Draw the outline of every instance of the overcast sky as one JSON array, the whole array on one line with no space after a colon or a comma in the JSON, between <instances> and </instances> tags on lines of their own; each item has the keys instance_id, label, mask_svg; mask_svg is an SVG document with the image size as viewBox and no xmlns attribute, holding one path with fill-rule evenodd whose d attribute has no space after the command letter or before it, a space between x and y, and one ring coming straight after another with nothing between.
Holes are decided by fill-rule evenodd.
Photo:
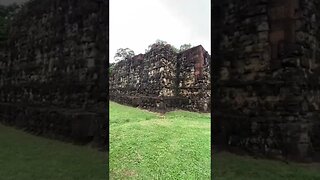
<instances>
[{"instance_id":1,"label":"overcast sky","mask_svg":"<svg viewBox=\"0 0 320 180\"><path fill-rule=\"evenodd\" d=\"M129 48L133 50L135 54L144 53L148 46L153 43L158 39L163 40L173 45L178 48L183 44L189 43L194 46L201 45L211 54L210 19L210 0L130 0L110 0L109 9L110 16L109 20L110 24L109 28L110 48L110 62L114 62L113 58L118 48Z\"/></svg>"}]
</instances>

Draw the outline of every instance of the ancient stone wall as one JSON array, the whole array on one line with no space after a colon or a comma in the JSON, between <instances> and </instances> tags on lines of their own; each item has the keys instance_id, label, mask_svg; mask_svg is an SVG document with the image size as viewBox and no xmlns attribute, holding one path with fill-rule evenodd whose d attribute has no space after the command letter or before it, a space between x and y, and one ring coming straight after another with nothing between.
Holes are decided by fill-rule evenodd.
<instances>
[{"instance_id":1,"label":"ancient stone wall","mask_svg":"<svg viewBox=\"0 0 320 180\"><path fill-rule=\"evenodd\" d=\"M214 1L213 6L213 49L215 53L214 61L214 107L214 131L215 142L244 148L252 152L274 157L280 156L300 160L316 159L319 154L319 74L317 58L319 51L318 41L319 37L319 25L317 25L319 4L315 1L299 0L265 0L243 1L230 0L222 2Z\"/></svg>"},{"instance_id":2,"label":"ancient stone wall","mask_svg":"<svg viewBox=\"0 0 320 180\"><path fill-rule=\"evenodd\" d=\"M312 148L316 153L320 152L320 119L319 115L320 105L320 91L319 87L320 83L320 63L319 59L320 55L320 48L319 44L320 40L320 26L318 23L320 20L320 13L319 11L320 5L318 1L314 0L310 1L302 0L300 2L300 13L299 18L296 29L297 33L296 34L297 43L301 44L301 60L300 65L297 59L297 66L303 68L303 74L307 82L301 83L300 87L301 87L303 93L300 95L303 100L303 104L304 110L308 117L312 118L308 123L309 132L307 132L309 136L307 140L312 144Z\"/></svg>"},{"instance_id":3,"label":"ancient stone wall","mask_svg":"<svg viewBox=\"0 0 320 180\"><path fill-rule=\"evenodd\" d=\"M106 145L107 128L105 108L106 97L107 51L107 28L108 17L106 13L108 6L106 1L100 0L33 0L26 4L13 19L10 23L9 39L6 46L5 55L0 58L0 92L1 120L9 124L21 126L28 130L42 134L49 132L56 135L75 139L79 127L84 128L84 133L77 135L89 138L99 135L100 145ZM94 132L89 133L88 127L95 127Z\"/></svg>"},{"instance_id":4,"label":"ancient stone wall","mask_svg":"<svg viewBox=\"0 0 320 180\"><path fill-rule=\"evenodd\" d=\"M211 90L210 86L211 82L210 77L210 55L204 50L202 46L197 46L197 47L187 50L178 54L176 72L177 70L178 96L179 96L188 101L181 104L181 108L190 109L195 109L192 107L196 107L202 111L210 111L211 99Z\"/></svg>"},{"instance_id":5,"label":"ancient stone wall","mask_svg":"<svg viewBox=\"0 0 320 180\"><path fill-rule=\"evenodd\" d=\"M210 74L209 70L210 60L208 53L204 50L202 46L198 46L178 54L174 52L170 45L155 47L145 54L141 54L136 56L131 59L121 61L117 63L113 69L109 79L110 85L110 99L122 103L149 109L160 111L166 111L170 109L177 108L198 111L203 111L208 112L210 108Z\"/></svg>"}]
</instances>

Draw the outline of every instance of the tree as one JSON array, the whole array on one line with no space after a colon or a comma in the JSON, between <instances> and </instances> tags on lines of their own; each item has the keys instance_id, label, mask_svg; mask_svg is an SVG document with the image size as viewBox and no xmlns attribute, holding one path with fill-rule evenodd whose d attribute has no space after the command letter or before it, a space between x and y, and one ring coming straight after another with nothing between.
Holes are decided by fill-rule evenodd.
<instances>
[{"instance_id":1,"label":"tree","mask_svg":"<svg viewBox=\"0 0 320 180\"><path fill-rule=\"evenodd\" d=\"M153 44L160 45L167 45L168 43L167 42L163 40L158 39L157 38L156 43Z\"/></svg>"},{"instance_id":2,"label":"tree","mask_svg":"<svg viewBox=\"0 0 320 180\"><path fill-rule=\"evenodd\" d=\"M158 47L164 46L168 44L167 42L159 39L157 39L155 43L149 45L148 47L149 48L145 50L146 53L150 51L152 49L154 49Z\"/></svg>"},{"instance_id":3,"label":"tree","mask_svg":"<svg viewBox=\"0 0 320 180\"><path fill-rule=\"evenodd\" d=\"M178 49L172 45L168 44L167 42L163 40L157 39L156 42L148 46L148 49L145 50L145 54L146 53L153 49L160 47L169 46L174 52L178 53L179 51L179 49Z\"/></svg>"},{"instance_id":4,"label":"tree","mask_svg":"<svg viewBox=\"0 0 320 180\"><path fill-rule=\"evenodd\" d=\"M179 48L178 50L175 46L171 45L171 49L172 48L174 52L179 53Z\"/></svg>"},{"instance_id":5,"label":"tree","mask_svg":"<svg viewBox=\"0 0 320 180\"><path fill-rule=\"evenodd\" d=\"M193 46L191 44L184 44L180 46L179 52L181 52L189 49Z\"/></svg>"},{"instance_id":6,"label":"tree","mask_svg":"<svg viewBox=\"0 0 320 180\"><path fill-rule=\"evenodd\" d=\"M135 57L135 55L134 51L128 48L119 48L116 53L114 57L115 62L117 62L123 60L129 59L133 57L134 55Z\"/></svg>"}]
</instances>

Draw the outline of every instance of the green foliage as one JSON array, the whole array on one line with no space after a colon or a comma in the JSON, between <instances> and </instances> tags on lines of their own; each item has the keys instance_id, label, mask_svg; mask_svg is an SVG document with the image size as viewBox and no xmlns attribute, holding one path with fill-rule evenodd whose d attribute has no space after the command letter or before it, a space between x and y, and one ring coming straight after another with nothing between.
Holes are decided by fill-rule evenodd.
<instances>
[{"instance_id":1,"label":"green foliage","mask_svg":"<svg viewBox=\"0 0 320 180\"><path fill-rule=\"evenodd\" d=\"M189 49L193 47L192 46L191 44L184 44L180 46L179 52L181 52Z\"/></svg>"},{"instance_id":2,"label":"green foliage","mask_svg":"<svg viewBox=\"0 0 320 180\"><path fill-rule=\"evenodd\" d=\"M210 179L210 175L211 171L210 166L211 162L210 139L210 115L183 111L175 111L162 115L135 108L124 106L110 101L110 156L109 160L110 164L110 177L113 179L204 179ZM263 180L278 180L287 179L298 180L302 179L307 180L320 179L320 164L313 164L285 163L280 161L260 159L244 156L240 156L224 152L220 152L213 155L213 179L218 180L246 180L250 179Z\"/></svg>"},{"instance_id":3,"label":"green foliage","mask_svg":"<svg viewBox=\"0 0 320 180\"><path fill-rule=\"evenodd\" d=\"M167 42L159 39L157 39L155 43L149 45L148 48L147 50L146 48L146 53L150 51L152 49L154 49L160 46L164 46L168 44Z\"/></svg>"},{"instance_id":4,"label":"green foliage","mask_svg":"<svg viewBox=\"0 0 320 180\"><path fill-rule=\"evenodd\" d=\"M171 49L172 48L174 52L178 53L179 52L179 48L178 50L175 46L171 45Z\"/></svg>"},{"instance_id":5,"label":"green foliage","mask_svg":"<svg viewBox=\"0 0 320 180\"><path fill-rule=\"evenodd\" d=\"M156 42L148 46L148 49L151 49L157 46L163 46L169 44L167 42L159 39L157 39Z\"/></svg>"},{"instance_id":6,"label":"green foliage","mask_svg":"<svg viewBox=\"0 0 320 180\"><path fill-rule=\"evenodd\" d=\"M110 179L194 179L209 180L211 171L210 166L211 159L210 155L210 114L205 114L193 113L182 111L176 111L162 115L135 108L124 106L110 101L110 152L109 156L110 170Z\"/></svg>"},{"instance_id":7,"label":"green foliage","mask_svg":"<svg viewBox=\"0 0 320 180\"><path fill-rule=\"evenodd\" d=\"M78 146L58 141L35 136L26 133L18 130L0 125L0 162L1 166L0 175L0 179L31 180L37 179L58 180L65 180L74 179L85 180L89 179L96 180L106 180L107 162L107 158L106 153L84 146Z\"/></svg>"},{"instance_id":8,"label":"green foliage","mask_svg":"<svg viewBox=\"0 0 320 180\"><path fill-rule=\"evenodd\" d=\"M287 163L279 161L262 159L255 159L251 157L245 156L240 156L225 152L214 153L213 162L214 180L246 180L250 179L261 180L299 180L313 180L320 179L320 164L305 164L295 163L291 162L287 164Z\"/></svg>"},{"instance_id":9,"label":"green foliage","mask_svg":"<svg viewBox=\"0 0 320 180\"><path fill-rule=\"evenodd\" d=\"M179 49L175 47L174 46L169 44L165 41L158 39L157 38L156 42L148 46L148 49L145 50L146 53L150 51L151 49L155 49L156 48L165 46L170 45L170 47L174 52L178 53L189 49L193 47L192 46L189 42L189 44L185 44L181 45Z\"/></svg>"},{"instance_id":10,"label":"green foliage","mask_svg":"<svg viewBox=\"0 0 320 180\"><path fill-rule=\"evenodd\" d=\"M168 44L167 42L163 40L157 39L155 43L149 45L148 47L149 48L145 50L145 54L146 53L150 52L150 50L159 48L160 47L169 46L174 52L178 53L179 51L177 48L172 45Z\"/></svg>"},{"instance_id":11,"label":"green foliage","mask_svg":"<svg viewBox=\"0 0 320 180\"><path fill-rule=\"evenodd\" d=\"M116 62L127 59L131 58L135 55L134 51L128 48L119 48L116 53L114 57L115 62Z\"/></svg>"}]
</instances>

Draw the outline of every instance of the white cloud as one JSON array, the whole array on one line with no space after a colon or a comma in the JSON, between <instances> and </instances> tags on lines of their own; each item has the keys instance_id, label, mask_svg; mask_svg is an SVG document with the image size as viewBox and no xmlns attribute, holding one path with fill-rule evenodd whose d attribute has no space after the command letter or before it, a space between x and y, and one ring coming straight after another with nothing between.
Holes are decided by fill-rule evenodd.
<instances>
[{"instance_id":1,"label":"white cloud","mask_svg":"<svg viewBox=\"0 0 320 180\"><path fill-rule=\"evenodd\" d=\"M135 51L135 54L144 53L149 44L153 43L158 39L164 40L178 48L183 44L190 43L195 46L201 44L210 54L210 1L206 0L190 0L184 1L178 0L174 1L162 0L110 0L110 11L109 27L110 49L110 62L112 62L114 54L118 48L129 48Z\"/></svg>"}]
</instances>

